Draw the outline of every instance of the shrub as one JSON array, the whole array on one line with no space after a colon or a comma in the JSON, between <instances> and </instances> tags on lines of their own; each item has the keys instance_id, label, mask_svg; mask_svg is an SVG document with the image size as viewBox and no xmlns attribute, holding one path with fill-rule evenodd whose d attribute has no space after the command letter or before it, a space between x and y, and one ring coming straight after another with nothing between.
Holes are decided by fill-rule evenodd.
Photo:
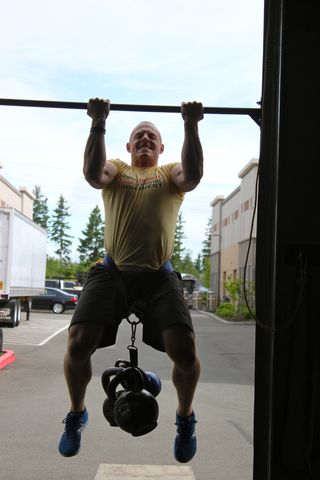
<instances>
[{"instance_id":1,"label":"shrub","mask_svg":"<svg viewBox=\"0 0 320 480\"><path fill-rule=\"evenodd\" d=\"M234 306L230 303L221 303L218 308L217 308L215 313L220 316L225 317L233 317L235 314L235 310Z\"/></svg>"},{"instance_id":2,"label":"shrub","mask_svg":"<svg viewBox=\"0 0 320 480\"><path fill-rule=\"evenodd\" d=\"M247 307L248 306L242 306L240 310L239 315L243 317L243 318L247 320L247 319L252 320L252 316ZM251 309L252 314L255 316L255 309Z\"/></svg>"}]
</instances>

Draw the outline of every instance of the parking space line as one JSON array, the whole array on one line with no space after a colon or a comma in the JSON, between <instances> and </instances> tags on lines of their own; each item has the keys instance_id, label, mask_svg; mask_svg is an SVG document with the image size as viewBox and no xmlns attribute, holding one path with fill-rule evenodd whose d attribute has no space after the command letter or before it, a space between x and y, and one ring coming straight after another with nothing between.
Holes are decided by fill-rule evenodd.
<instances>
[{"instance_id":1,"label":"parking space line","mask_svg":"<svg viewBox=\"0 0 320 480\"><path fill-rule=\"evenodd\" d=\"M53 338L68 328L70 323L70 319L61 319L53 318L55 319L35 318L28 321L22 321L18 327L14 328L5 328L3 334L3 340L4 346L10 345L43 346Z\"/></svg>"},{"instance_id":2,"label":"parking space line","mask_svg":"<svg viewBox=\"0 0 320 480\"><path fill-rule=\"evenodd\" d=\"M45 340L38 344L40 346L42 346L48 342L57 335L68 328L69 326L69 324L56 331L57 332L55 332L51 335L45 339Z\"/></svg>"}]
</instances>

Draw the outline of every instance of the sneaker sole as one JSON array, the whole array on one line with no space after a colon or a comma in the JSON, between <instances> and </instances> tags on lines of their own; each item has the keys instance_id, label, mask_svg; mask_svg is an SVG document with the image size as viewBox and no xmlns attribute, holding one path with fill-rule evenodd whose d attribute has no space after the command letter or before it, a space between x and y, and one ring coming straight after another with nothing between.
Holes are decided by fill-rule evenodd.
<instances>
[{"instance_id":1,"label":"sneaker sole","mask_svg":"<svg viewBox=\"0 0 320 480\"><path fill-rule=\"evenodd\" d=\"M59 451L60 455L66 458L69 458L75 456L80 452L80 447L75 453L71 454L68 455L68 454L61 453L59 449Z\"/></svg>"}]
</instances>

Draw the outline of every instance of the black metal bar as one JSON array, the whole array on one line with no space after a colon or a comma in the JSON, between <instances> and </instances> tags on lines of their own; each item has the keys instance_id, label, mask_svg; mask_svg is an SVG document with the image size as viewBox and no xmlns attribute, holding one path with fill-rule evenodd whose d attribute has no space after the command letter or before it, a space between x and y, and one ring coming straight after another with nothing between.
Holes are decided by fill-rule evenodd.
<instances>
[{"instance_id":1,"label":"black metal bar","mask_svg":"<svg viewBox=\"0 0 320 480\"><path fill-rule=\"evenodd\" d=\"M5 106L39 107L50 108L79 109L87 109L87 103L83 102L50 101L44 100L7 99L6 99L1 98L0 101L0 105ZM111 103L110 110L119 111L153 112L166 113L181 113L181 106L175 106L149 105L125 104L119 104ZM204 107L204 114L218 114L241 115L249 115L255 122L259 124L261 114L261 110L258 108L248 108L226 107Z\"/></svg>"}]
</instances>

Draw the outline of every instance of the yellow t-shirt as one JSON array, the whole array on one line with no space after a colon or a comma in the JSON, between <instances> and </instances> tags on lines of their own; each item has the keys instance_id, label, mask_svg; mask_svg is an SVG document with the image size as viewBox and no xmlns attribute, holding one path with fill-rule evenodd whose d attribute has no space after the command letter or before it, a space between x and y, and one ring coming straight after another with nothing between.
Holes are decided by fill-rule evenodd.
<instances>
[{"instance_id":1,"label":"yellow t-shirt","mask_svg":"<svg viewBox=\"0 0 320 480\"><path fill-rule=\"evenodd\" d=\"M156 270L167 260L171 257L173 250L175 230L178 213L184 197L184 193L178 191L171 179L170 170L178 163L171 163L166 165L143 168L133 167L120 160L111 160L118 169L118 172L110 185L103 189L102 193L105 210L105 249L111 256L120 270Z\"/></svg>"}]
</instances>

